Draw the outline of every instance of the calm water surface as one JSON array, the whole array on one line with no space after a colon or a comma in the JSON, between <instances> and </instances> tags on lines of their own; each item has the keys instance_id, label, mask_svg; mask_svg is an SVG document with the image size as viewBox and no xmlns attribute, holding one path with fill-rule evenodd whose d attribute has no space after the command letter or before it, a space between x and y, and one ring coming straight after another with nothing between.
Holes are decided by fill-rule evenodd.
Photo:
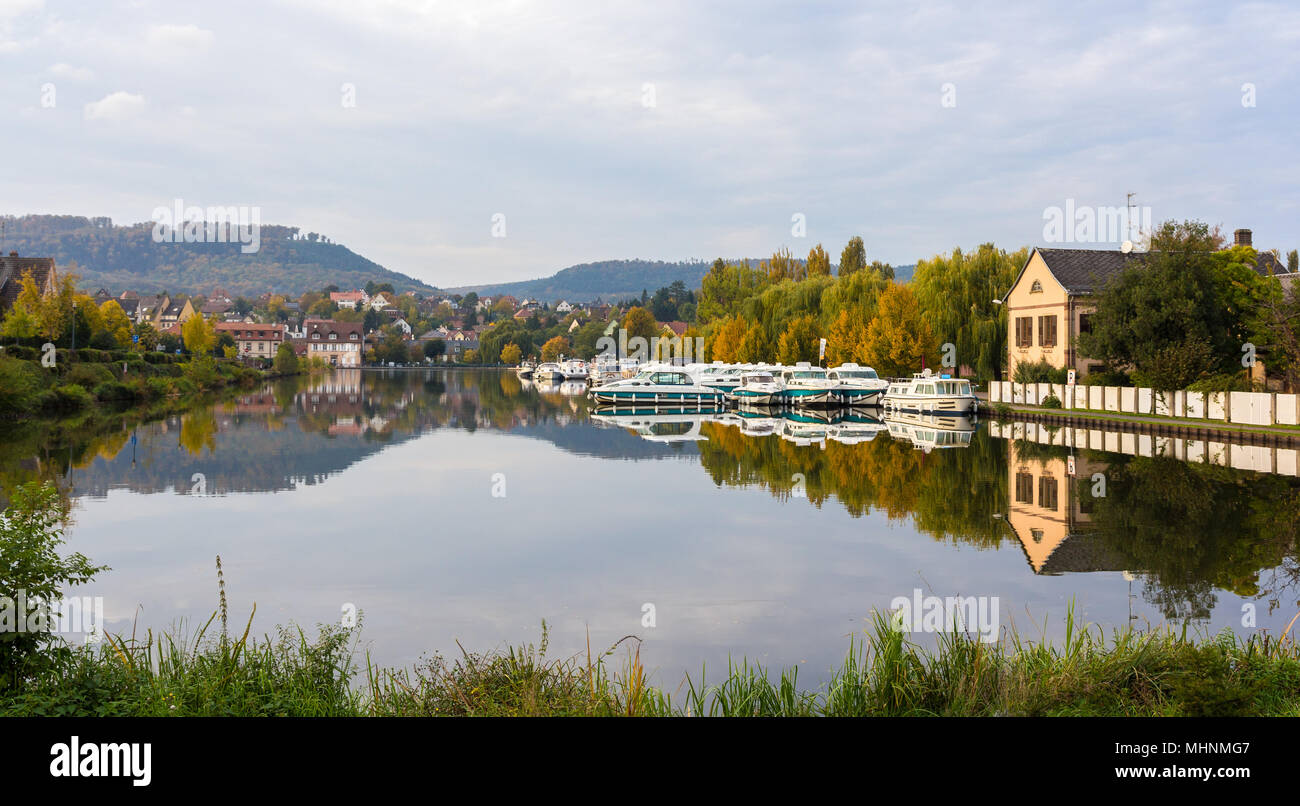
<instances>
[{"instance_id":1,"label":"calm water surface","mask_svg":"<svg viewBox=\"0 0 1300 806\"><path fill-rule=\"evenodd\" d=\"M215 555L223 559L232 620L242 624L256 603L255 633L279 624L336 622L349 603L364 613L363 643L378 663L407 666L428 653L489 649L536 639L546 619L554 655L582 651L588 629L595 649L633 633L643 637L642 658L670 690L690 671L724 668L730 654L777 667L798 664L809 685L823 680L876 611L919 588L924 594L998 596L1002 623L1030 637L1060 637L1070 601L1084 619L1109 627L1185 622L1206 632L1243 628L1243 605L1253 605L1257 627L1279 633L1297 612L1296 524L1300 498L1293 458L1264 448L1252 472L1213 463L1232 446L1194 445L1099 432L1077 434L1070 449L1059 435L1030 427L964 423L955 432L920 423L882 422L868 410L836 422L758 414L606 414L594 411L579 386L538 388L502 370L343 371L325 378L285 380L235 399L160 421L43 438L11 435L0 454L0 490L34 476L54 479L75 503L69 547L113 568L77 594L104 596L109 631L203 624L216 607ZM641 626L646 603L655 608L655 627Z\"/></svg>"}]
</instances>

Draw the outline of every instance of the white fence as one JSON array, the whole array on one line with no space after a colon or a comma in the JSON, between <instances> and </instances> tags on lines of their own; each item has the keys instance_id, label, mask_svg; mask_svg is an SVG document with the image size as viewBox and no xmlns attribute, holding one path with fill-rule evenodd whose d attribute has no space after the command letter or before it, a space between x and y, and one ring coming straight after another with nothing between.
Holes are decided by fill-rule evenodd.
<instances>
[{"instance_id":1,"label":"white fence","mask_svg":"<svg viewBox=\"0 0 1300 806\"><path fill-rule=\"evenodd\" d=\"M990 401L1037 405L1050 395L1054 395L1066 410L1081 410L1215 420L1246 425L1300 425L1300 395L1290 394L1244 392L1210 393L1184 391L1162 392L1147 388L1045 384L1020 384L1004 381L989 383Z\"/></svg>"},{"instance_id":2,"label":"white fence","mask_svg":"<svg viewBox=\"0 0 1300 806\"><path fill-rule=\"evenodd\" d=\"M1030 441L1069 448L1088 449L1146 457L1166 456L1185 461L1220 465L1237 469L1291 476L1297 476L1300 463L1300 452L1293 448L1233 444L1219 441L1136 433L1125 433L1070 426L1052 427L1032 422L989 423L989 433L995 437Z\"/></svg>"}]
</instances>

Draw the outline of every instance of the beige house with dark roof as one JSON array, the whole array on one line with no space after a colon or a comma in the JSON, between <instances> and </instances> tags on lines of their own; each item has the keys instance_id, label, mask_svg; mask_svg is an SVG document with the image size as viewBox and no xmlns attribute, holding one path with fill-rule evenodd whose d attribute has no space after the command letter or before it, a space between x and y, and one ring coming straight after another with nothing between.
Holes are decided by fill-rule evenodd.
<instances>
[{"instance_id":1,"label":"beige house with dark roof","mask_svg":"<svg viewBox=\"0 0 1300 806\"><path fill-rule=\"evenodd\" d=\"M1077 347L1079 333L1087 332L1089 315L1095 311L1094 296L1107 281L1133 262L1141 259L1144 253L1107 250L1035 248L1001 303L1008 308L1008 344L1007 379L1013 378L1017 365L1045 360L1054 367L1075 369L1080 377L1101 368L1101 363L1079 355ZM1271 253L1259 252L1255 271L1266 276L1283 273L1285 269ZM1234 245L1251 245L1251 230L1238 229L1234 234Z\"/></svg>"}]
</instances>

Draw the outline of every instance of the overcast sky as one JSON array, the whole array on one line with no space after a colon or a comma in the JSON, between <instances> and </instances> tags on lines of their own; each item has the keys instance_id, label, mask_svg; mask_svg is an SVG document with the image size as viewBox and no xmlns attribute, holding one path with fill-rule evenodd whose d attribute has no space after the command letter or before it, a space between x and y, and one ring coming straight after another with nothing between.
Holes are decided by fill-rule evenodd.
<instances>
[{"instance_id":1,"label":"overcast sky","mask_svg":"<svg viewBox=\"0 0 1300 806\"><path fill-rule=\"evenodd\" d=\"M7 112L0 156L0 212L109 215L118 223L148 220L154 208L174 203L259 206L262 220L319 232L386 266L443 287L539 277L575 263L616 258L679 259L767 255L784 245L800 256L822 241L835 259L850 235L863 235L870 258L898 264L990 240L1007 248L1044 244L1044 210L1073 200L1080 207L1123 206L1129 190L1156 220L1189 218L1254 230L1255 246L1288 250L1300 246L1300 12L1294 4L1028 3L1018 12L976 12L974 3L847 3L665 2L573 3L320 0L211 3L0 0L0 103ZM505 237L492 237L496 214L504 215ZM791 232L796 214L806 220L806 236Z\"/></svg>"}]
</instances>

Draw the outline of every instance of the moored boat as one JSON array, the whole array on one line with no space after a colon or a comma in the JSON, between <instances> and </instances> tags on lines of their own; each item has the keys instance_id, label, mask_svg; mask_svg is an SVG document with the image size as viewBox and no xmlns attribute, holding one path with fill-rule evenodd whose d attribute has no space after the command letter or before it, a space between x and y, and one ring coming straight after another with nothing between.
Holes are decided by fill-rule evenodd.
<instances>
[{"instance_id":1,"label":"moored boat","mask_svg":"<svg viewBox=\"0 0 1300 806\"><path fill-rule=\"evenodd\" d=\"M727 393L727 398L741 405L766 406L779 406L784 404L785 384L767 370L746 370L740 374L738 384Z\"/></svg>"},{"instance_id":2,"label":"moored boat","mask_svg":"<svg viewBox=\"0 0 1300 806\"><path fill-rule=\"evenodd\" d=\"M834 383L833 394L839 402L848 405L870 405L877 404L889 386L889 382L880 378L873 368L860 366L855 363L844 363L827 371L828 380Z\"/></svg>"},{"instance_id":3,"label":"moored boat","mask_svg":"<svg viewBox=\"0 0 1300 806\"><path fill-rule=\"evenodd\" d=\"M974 394L969 380L951 377L947 375L935 375L928 369L914 375L910 380L895 380L891 382L881 402L887 411L905 411L949 415L969 414L978 411L978 400Z\"/></svg>"},{"instance_id":4,"label":"moored boat","mask_svg":"<svg viewBox=\"0 0 1300 806\"><path fill-rule=\"evenodd\" d=\"M823 406L837 401L833 397L834 383L829 380L825 369L811 366L808 362L802 362L792 367L781 368L780 377L785 386L784 397L791 406Z\"/></svg>"},{"instance_id":5,"label":"moored boat","mask_svg":"<svg viewBox=\"0 0 1300 806\"><path fill-rule=\"evenodd\" d=\"M724 393L717 389L699 384L685 371L666 368L649 368L632 378L615 381L592 388L588 395L598 403L671 405L686 403L710 403L719 404L724 402Z\"/></svg>"}]
</instances>

